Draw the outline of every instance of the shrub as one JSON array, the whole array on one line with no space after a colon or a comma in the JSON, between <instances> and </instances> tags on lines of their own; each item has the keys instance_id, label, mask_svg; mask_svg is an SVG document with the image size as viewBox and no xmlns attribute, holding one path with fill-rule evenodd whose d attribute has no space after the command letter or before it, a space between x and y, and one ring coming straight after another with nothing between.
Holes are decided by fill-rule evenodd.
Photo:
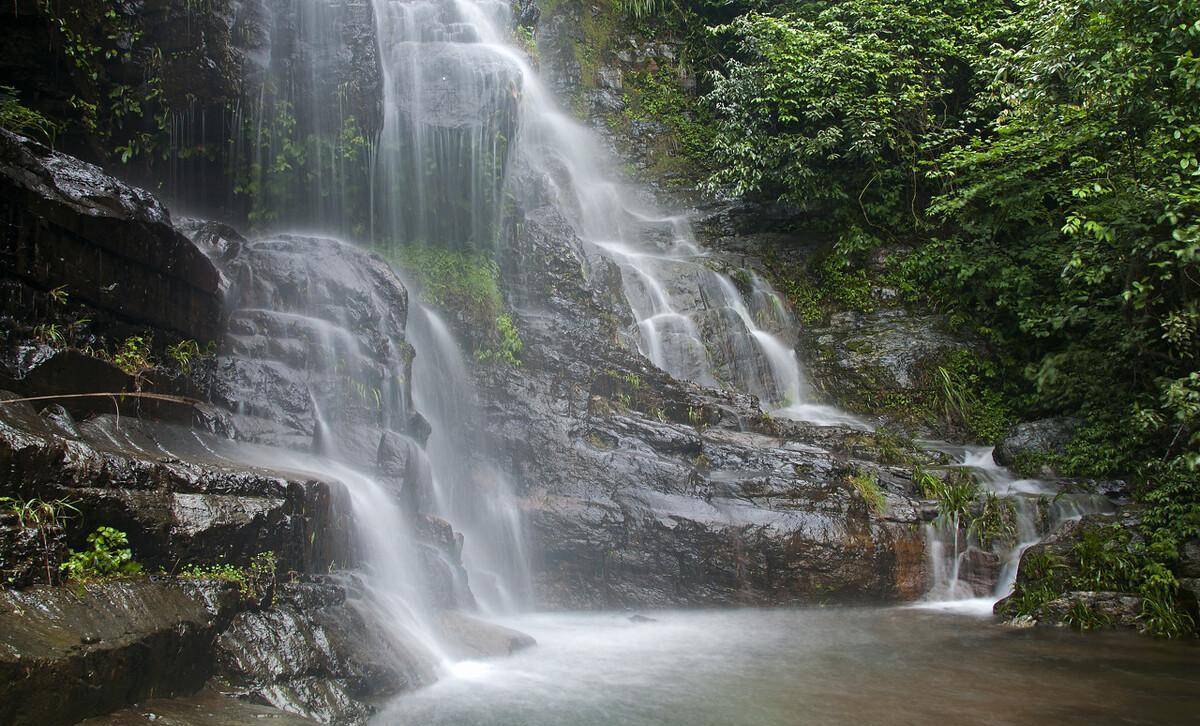
<instances>
[{"instance_id":1,"label":"shrub","mask_svg":"<svg viewBox=\"0 0 1200 726\"><path fill-rule=\"evenodd\" d=\"M103 578L138 574L142 569L141 565L134 561L126 533L107 526L101 526L86 537L92 548L81 551L71 551L67 560L60 566L70 579L80 581L95 578Z\"/></svg>"}]
</instances>

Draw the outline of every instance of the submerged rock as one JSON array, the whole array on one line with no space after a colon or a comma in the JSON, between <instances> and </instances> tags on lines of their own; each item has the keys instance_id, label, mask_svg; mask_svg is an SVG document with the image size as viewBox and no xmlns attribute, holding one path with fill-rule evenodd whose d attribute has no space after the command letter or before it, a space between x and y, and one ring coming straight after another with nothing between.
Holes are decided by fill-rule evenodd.
<instances>
[{"instance_id":1,"label":"submerged rock","mask_svg":"<svg viewBox=\"0 0 1200 726\"><path fill-rule=\"evenodd\" d=\"M455 656L466 659L472 659L507 656L521 650L535 646L537 642L533 637L515 630L484 621L459 611L445 611L440 616L441 634Z\"/></svg>"}]
</instances>

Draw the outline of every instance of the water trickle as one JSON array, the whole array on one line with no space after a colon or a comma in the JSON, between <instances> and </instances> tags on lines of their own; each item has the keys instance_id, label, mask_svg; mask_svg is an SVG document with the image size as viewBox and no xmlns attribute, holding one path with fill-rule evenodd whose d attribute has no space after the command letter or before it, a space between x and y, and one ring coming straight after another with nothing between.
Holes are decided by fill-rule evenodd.
<instances>
[{"instance_id":1,"label":"water trickle","mask_svg":"<svg viewBox=\"0 0 1200 726\"><path fill-rule=\"evenodd\" d=\"M957 514L926 525L926 540L932 577L932 586L925 600L917 606L990 614L995 603L1013 592L1021 555L1062 523L1092 513L1112 511L1112 504L1102 496L1060 493L1050 482L1016 477L1011 471L995 463L992 447L948 445L940 442L923 442L926 447L949 454L955 461L953 466L967 469L979 484L982 492L996 495L1012 506L1015 532L1010 542L982 543L977 533L969 531Z\"/></svg>"},{"instance_id":2,"label":"water trickle","mask_svg":"<svg viewBox=\"0 0 1200 726\"><path fill-rule=\"evenodd\" d=\"M447 520L465 537L462 555L476 600L488 612L511 612L526 604L531 591L528 554L519 507L511 486L504 473L491 464L485 445L469 424L481 416L463 355L446 324L431 310L421 307L414 309L409 329L411 339L421 354L416 358L413 373L414 402L431 423L432 432L425 446L430 460L433 511Z\"/></svg>"}]
</instances>

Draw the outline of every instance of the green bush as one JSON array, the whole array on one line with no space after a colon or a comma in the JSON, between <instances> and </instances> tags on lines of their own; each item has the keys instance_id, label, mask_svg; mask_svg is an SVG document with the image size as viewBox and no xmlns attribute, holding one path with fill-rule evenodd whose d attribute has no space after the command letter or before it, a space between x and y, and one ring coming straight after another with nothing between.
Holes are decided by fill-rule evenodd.
<instances>
[{"instance_id":1,"label":"green bush","mask_svg":"<svg viewBox=\"0 0 1200 726\"><path fill-rule=\"evenodd\" d=\"M132 550L128 546L128 539L126 533L103 525L87 536L87 541L91 547L82 551L71 551L66 562L62 563L61 568L71 580L84 581L89 579L133 575L140 573L142 566L133 560Z\"/></svg>"}]
</instances>

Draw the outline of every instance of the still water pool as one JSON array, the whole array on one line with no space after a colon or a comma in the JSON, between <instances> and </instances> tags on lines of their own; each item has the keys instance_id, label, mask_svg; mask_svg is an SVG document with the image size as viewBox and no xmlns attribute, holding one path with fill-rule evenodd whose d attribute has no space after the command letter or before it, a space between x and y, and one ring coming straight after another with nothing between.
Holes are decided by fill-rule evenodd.
<instances>
[{"instance_id":1,"label":"still water pool","mask_svg":"<svg viewBox=\"0 0 1200 726\"><path fill-rule=\"evenodd\" d=\"M1200 648L1191 643L1165 642L1126 633L1080 633L1041 629L1016 630L965 614L914 609L832 609L675 611L647 613L655 622L632 622L626 613L570 613L526 615L498 621L535 636L539 646L502 660L460 662L437 684L396 700L375 719L376 724L453 724L457 726L735 725L790 726L834 724L1200 724Z\"/></svg>"}]
</instances>

